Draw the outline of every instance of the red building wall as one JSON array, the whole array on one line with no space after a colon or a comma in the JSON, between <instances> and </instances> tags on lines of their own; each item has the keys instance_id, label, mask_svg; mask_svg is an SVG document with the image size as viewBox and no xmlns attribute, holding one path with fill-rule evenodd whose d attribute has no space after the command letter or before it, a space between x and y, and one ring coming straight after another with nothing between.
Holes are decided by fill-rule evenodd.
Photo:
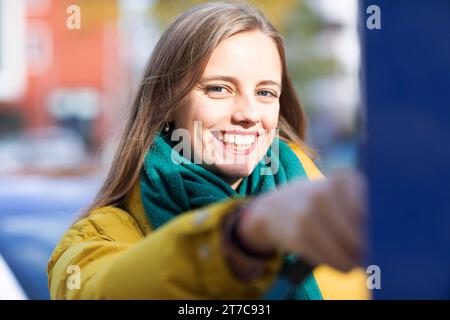
<instances>
[{"instance_id":1,"label":"red building wall","mask_svg":"<svg viewBox=\"0 0 450 320\"><path fill-rule=\"evenodd\" d=\"M96 121L94 135L101 140L107 133L107 128L111 121L111 111L114 111L114 96L122 85L123 65L120 58L120 45L117 24L118 10L116 1L92 0L81 0L77 1L63 0L50 0L46 1L31 1L27 8L26 27L26 40L27 68L27 87L22 98L12 103L22 112L25 127L32 128L47 126L53 124L54 120L49 109L50 99L55 92L59 90L76 93L79 89L87 89L97 94L99 99L98 107L100 111ZM66 24L71 17L73 12L67 12L68 6L76 4L80 9L80 29L69 29ZM80 108L86 107L80 104Z\"/></svg>"}]
</instances>

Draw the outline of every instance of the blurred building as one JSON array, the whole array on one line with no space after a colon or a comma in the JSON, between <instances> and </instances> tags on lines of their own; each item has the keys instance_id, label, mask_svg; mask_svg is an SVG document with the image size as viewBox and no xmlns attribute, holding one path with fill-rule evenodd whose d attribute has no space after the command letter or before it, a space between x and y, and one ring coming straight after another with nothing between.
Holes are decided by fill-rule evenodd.
<instances>
[{"instance_id":1,"label":"blurred building","mask_svg":"<svg viewBox=\"0 0 450 320\"><path fill-rule=\"evenodd\" d=\"M122 124L126 116L125 111L132 101L150 54L162 30L184 8L195 4L200 1L124 0L0 0L0 152L3 137L7 134L56 126L71 129L81 137L89 151L99 151L99 146L106 150L103 157L109 162ZM359 104L359 50L357 30L357 0L302 0L273 2L262 0L250 2L267 9L269 16L276 16L286 39L288 61L292 77L311 122L308 142L318 151L324 161L318 163L325 172L330 166L352 164L354 160L355 117ZM69 27L78 13L79 29Z\"/></svg>"},{"instance_id":2,"label":"blurred building","mask_svg":"<svg viewBox=\"0 0 450 320\"><path fill-rule=\"evenodd\" d=\"M51 126L59 126L72 129L83 137L88 149L96 148L109 134L112 120L119 107L117 97L123 88L127 88L126 66L120 56L120 38L117 22L119 11L117 1L89 0L72 1L68 0L0 0L1 43L0 64L0 135L18 132L25 129L33 129ZM73 28L75 19L79 19L79 28Z\"/></svg>"}]
</instances>

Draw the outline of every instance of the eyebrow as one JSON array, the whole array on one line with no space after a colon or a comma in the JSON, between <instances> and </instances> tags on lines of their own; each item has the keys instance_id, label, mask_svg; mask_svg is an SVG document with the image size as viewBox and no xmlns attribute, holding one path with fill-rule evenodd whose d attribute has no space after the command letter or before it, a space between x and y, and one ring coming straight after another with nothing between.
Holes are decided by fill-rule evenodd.
<instances>
[{"instance_id":1,"label":"eyebrow","mask_svg":"<svg viewBox=\"0 0 450 320\"><path fill-rule=\"evenodd\" d=\"M199 81L204 82L214 80L220 80L229 82L235 84L233 85L237 85L239 82L235 77L229 76L218 75L216 76L210 76L201 78L201 80ZM270 80L263 80L259 82L258 81L258 85L273 85L278 86L281 91L282 87L280 83L276 81Z\"/></svg>"}]
</instances>

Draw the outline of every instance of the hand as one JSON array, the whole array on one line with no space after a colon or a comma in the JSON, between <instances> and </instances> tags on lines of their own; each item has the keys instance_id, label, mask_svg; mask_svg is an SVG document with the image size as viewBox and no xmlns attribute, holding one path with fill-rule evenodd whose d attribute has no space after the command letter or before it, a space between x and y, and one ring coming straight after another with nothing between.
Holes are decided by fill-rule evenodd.
<instances>
[{"instance_id":1,"label":"hand","mask_svg":"<svg viewBox=\"0 0 450 320\"><path fill-rule=\"evenodd\" d=\"M249 208L249 212L239 224L238 233L245 243L257 251L261 252L275 250L287 251L300 256L313 265L326 264L345 272L360 264L360 260L364 250L364 235L363 228L365 220L365 184L363 178L353 170L341 170L320 181L296 181L259 197L255 199Z\"/></svg>"}]
</instances>

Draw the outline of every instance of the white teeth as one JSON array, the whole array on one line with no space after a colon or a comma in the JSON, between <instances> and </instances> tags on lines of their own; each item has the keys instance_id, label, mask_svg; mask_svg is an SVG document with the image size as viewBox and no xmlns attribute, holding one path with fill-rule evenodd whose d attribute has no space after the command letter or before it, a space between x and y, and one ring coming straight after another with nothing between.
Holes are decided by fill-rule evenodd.
<instances>
[{"instance_id":1,"label":"white teeth","mask_svg":"<svg viewBox=\"0 0 450 320\"><path fill-rule=\"evenodd\" d=\"M239 151L244 151L250 148L252 146L250 145L235 145L237 144L234 145L236 150Z\"/></svg>"},{"instance_id":2,"label":"white teeth","mask_svg":"<svg viewBox=\"0 0 450 320\"><path fill-rule=\"evenodd\" d=\"M226 143L232 143L235 145L239 145L248 147L249 145L253 144L256 138L256 135L245 135L233 134L225 133L218 139Z\"/></svg>"},{"instance_id":3,"label":"white teeth","mask_svg":"<svg viewBox=\"0 0 450 320\"><path fill-rule=\"evenodd\" d=\"M237 135L235 137L235 143L238 144L247 144L246 141L247 140L245 136Z\"/></svg>"}]
</instances>

